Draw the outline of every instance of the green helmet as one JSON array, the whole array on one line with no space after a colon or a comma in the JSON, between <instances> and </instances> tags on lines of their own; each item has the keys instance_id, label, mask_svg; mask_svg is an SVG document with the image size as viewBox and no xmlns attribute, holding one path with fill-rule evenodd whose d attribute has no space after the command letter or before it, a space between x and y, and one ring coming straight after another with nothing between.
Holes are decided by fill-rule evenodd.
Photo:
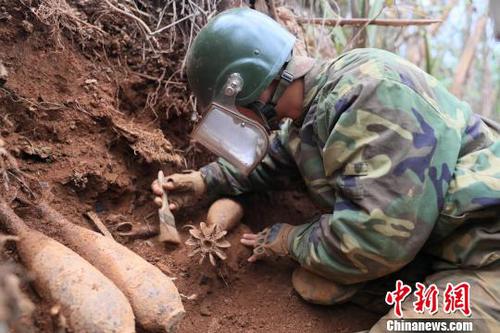
<instances>
[{"instance_id":1,"label":"green helmet","mask_svg":"<svg viewBox=\"0 0 500 333\"><path fill-rule=\"evenodd\" d=\"M190 87L202 106L206 106L216 98L223 88L231 74L238 73L243 80L243 87L236 97L236 105L247 105L257 100L260 95L274 79L278 78L283 66L290 57L295 41L295 37L269 17L257 11L246 8L237 8L222 12L213 18L199 33L193 42L187 56L187 76Z\"/></svg>"}]
</instances>

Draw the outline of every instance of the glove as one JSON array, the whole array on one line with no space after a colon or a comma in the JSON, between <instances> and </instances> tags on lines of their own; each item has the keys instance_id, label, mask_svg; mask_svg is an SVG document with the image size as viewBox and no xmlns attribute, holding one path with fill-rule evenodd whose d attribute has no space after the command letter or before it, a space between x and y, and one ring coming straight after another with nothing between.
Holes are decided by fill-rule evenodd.
<instances>
[{"instance_id":1,"label":"glove","mask_svg":"<svg viewBox=\"0 0 500 333\"><path fill-rule=\"evenodd\" d=\"M270 227L265 229L257 234L245 234L242 236L241 243L250 247L253 247L253 254L247 261L253 262L267 256L285 256L289 255L289 237L291 232L295 227L291 225L283 223L275 224Z\"/></svg>"},{"instance_id":2,"label":"glove","mask_svg":"<svg viewBox=\"0 0 500 333\"><path fill-rule=\"evenodd\" d=\"M161 201L162 191L160 185L162 185L164 190L168 191L168 197L171 210L176 210L187 207L192 206L200 201L206 193L206 185L199 171L188 170L181 173L178 173L167 176L164 184L158 184L158 180L155 180L152 184L152 190L156 197L154 200L157 205L161 207L162 199Z\"/></svg>"}]
</instances>

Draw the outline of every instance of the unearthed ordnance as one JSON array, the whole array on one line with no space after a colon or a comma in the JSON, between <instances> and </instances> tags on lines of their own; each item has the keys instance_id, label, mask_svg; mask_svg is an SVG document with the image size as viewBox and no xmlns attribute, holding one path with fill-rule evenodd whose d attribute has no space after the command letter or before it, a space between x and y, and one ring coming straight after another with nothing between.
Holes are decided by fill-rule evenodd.
<instances>
[{"instance_id":1,"label":"unearthed ordnance","mask_svg":"<svg viewBox=\"0 0 500 333\"><path fill-rule=\"evenodd\" d=\"M235 227L239 224L242 218L244 213L243 208L239 203L231 199L226 198L222 198L214 202L210 207L207 214L207 221L206 221L208 225L218 225L221 230L229 231Z\"/></svg>"},{"instance_id":2,"label":"unearthed ordnance","mask_svg":"<svg viewBox=\"0 0 500 333\"><path fill-rule=\"evenodd\" d=\"M170 278L165 275L155 266L149 263L132 251L111 239L93 231L74 225L51 207L46 202L40 201L37 206L45 219L58 227L61 234L68 246L85 258L118 286L128 298L131 304L138 323L148 331L161 331L172 332L176 329L185 312L177 289Z\"/></svg>"},{"instance_id":3,"label":"unearthed ordnance","mask_svg":"<svg viewBox=\"0 0 500 333\"><path fill-rule=\"evenodd\" d=\"M232 246L229 242L223 239L227 232L226 230L221 230L220 227L215 224L208 226L204 222L200 222L200 228L191 225L189 230L191 237L184 243L187 245L192 247L192 251L187 255L190 257L194 256L198 253L200 257L199 264L201 264L208 255L211 264L215 266L216 264L215 255L222 260L228 259L223 250Z\"/></svg>"},{"instance_id":4,"label":"unearthed ordnance","mask_svg":"<svg viewBox=\"0 0 500 333\"><path fill-rule=\"evenodd\" d=\"M133 224L130 222L122 222L117 224L114 229L114 233L119 236L125 237L129 237L131 239L145 238L149 238L155 236L159 234L159 225L150 226L152 225L142 225L138 226Z\"/></svg>"},{"instance_id":5,"label":"unearthed ordnance","mask_svg":"<svg viewBox=\"0 0 500 333\"><path fill-rule=\"evenodd\" d=\"M90 265L94 271L98 271L114 282L113 287L118 287L128 299L139 324L149 331L155 332L160 331L172 332L176 329L185 312L177 289L170 278L163 274L161 270L146 261L132 251L111 239L90 230L74 225L51 207L43 198L51 195L43 188L37 190L37 196L33 195L35 203L21 191L16 192L17 199L25 203L34 205L49 222L58 227L59 234L64 238L65 244L90 262L95 268ZM31 192L30 187L34 188L38 186L38 182L34 181L29 187L26 183L23 187ZM76 332L94 332L90 330L76 330ZM130 332L126 329L120 329L119 332ZM46 265L50 265L50 261L46 261ZM106 330L98 330L102 332L109 332Z\"/></svg>"},{"instance_id":6,"label":"unearthed ordnance","mask_svg":"<svg viewBox=\"0 0 500 333\"><path fill-rule=\"evenodd\" d=\"M209 209L206 222L201 222L199 228L191 225L189 230L191 237L184 243L193 248L188 256L194 256L198 254L200 258L199 262L200 264L204 261L205 257L208 257L212 265L216 266L216 257L222 260L228 259L223 249L229 248L232 245L224 238L228 231L232 229L239 224L243 215L243 209L241 205L233 200L224 198L220 199L213 203Z\"/></svg>"},{"instance_id":7,"label":"unearthed ordnance","mask_svg":"<svg viewBox=\"0 0 500 333\"><path fill-rule=\"evenodd\" d=\"M134 315L131 307L124 294L106 277L88 262L77 254L58 242L42 234L27 227L8 205L3 198L0 198L0 221L11 232L18 236L17 249L20 257L28 269L33 275L35 285L42 296L59 304L70 328L75 332L108 332L118 333L125 332L130 333L135 331Z\"/></svg>"},{"instance_id":8,"label":"unearthed ordnance","mask_svg":"<svg viewBox=\"0 0 500 333\"><path fill-rule=\"evenodd\" d=\"M158 183L163 192L162 197L162 205L158 211L159 215L159 231L160 233L158 238L160 242L168 242L176 244L180 244L180 237L175 224L175 219L169 207L167 192L163 187L165 180L164 173L160 170L158 173Z\"/></svg>"}]
</instances>

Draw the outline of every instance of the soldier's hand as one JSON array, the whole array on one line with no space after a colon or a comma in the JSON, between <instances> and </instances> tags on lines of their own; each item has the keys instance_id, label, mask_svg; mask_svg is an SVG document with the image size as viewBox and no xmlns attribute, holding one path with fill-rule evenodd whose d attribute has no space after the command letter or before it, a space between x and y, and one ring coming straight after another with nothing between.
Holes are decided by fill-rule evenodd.
<instances>
[{"instance_id":1,"label":"soldier's hand","mask_svg":"<svg viewBox=\"0 0 500 333\"><path fill-rule=\"evenodd\" d=\"M254 250L257 245L257 240L258 234L254 234L253 233L249 234L243 234L241 239L240 242ZM248 259L249 262L254 262L261 258L259 256L252 252L252 257L251 255Z\"/></svg>"},{"instance_id":2,"label":"soldier's hand","mask_svg":"<svg viewBox=\"0 0 500 333\"><path fill-rule=\"evenodd\" d=\"M253 252L252 256L248 258L248 262L254 262L266 256L285 256L289 254L288 243L288 236L294 227L288 224L280 223L271 226L256 234L242 234L241 243L249 247L253 248Z\"/></svg>"},{"instance_id":3,"label":"soldier's hand","mask_svg":"<svg viewBox=\"0 0 500 333\"><path fill-rule=\"evenodd\" d=\"M204 195L206 191L206 185L199 171L185 171L185 172L173 174L165 177L165 184L159 184L157 179L151 184L152 191L155 196L154 202L160 207L162 204L162 198L163 190L168 192L169 206L171 210L176 210L196 204Z\"/></svg>"}]
</instances>

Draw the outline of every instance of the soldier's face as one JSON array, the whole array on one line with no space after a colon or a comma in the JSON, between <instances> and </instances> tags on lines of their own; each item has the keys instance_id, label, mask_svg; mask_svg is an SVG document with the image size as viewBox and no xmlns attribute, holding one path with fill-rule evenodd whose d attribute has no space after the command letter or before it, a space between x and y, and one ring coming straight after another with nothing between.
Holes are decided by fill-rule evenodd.
<instances>
[{"instance_id":1,"label":"soldier's face","mask_svg":"<svg viewBox=\"0 0 500 333\"><path fill-rule=\"evenodd\" d=\"M262 92L263 93L259 96L258 100L264 103L267 103L272 97L272 95L279 81L275 80ZM238 111L243 115L255 121L264 126L265 126L263 119L256 114L255 113L255 112L247 108L243 107L237 106Z\"/></svg>"}]
</instances>

